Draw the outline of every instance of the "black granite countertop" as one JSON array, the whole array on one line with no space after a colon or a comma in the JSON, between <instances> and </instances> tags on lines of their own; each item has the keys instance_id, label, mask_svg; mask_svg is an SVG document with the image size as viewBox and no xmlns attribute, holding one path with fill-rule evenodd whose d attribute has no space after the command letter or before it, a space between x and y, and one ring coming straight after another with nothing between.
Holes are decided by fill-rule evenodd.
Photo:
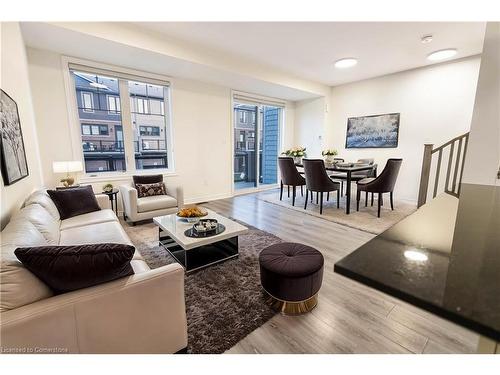
<instances>
[{"instance_id":1,"label":"black granite countertop","mask_svg":"<svg viewBox=\"0 0 500 375\"><path fill-rule=\"evenodd\" d=\"M368 242L335 264L334 271L413 304L495 340L500 342L500 186L462 184L460 199L448 194L444 193L422 207L416 212Z\"/></svg>"}]
</instances>

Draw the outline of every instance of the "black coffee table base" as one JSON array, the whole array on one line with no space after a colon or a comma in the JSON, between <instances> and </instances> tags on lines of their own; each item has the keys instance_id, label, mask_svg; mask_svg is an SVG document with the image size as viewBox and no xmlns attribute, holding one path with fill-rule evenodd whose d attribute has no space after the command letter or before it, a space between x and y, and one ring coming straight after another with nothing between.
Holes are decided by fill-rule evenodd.
<instances>
[{"instance_id":1,"label":"black coffee table base","mask_svg":"<svg viewBox=\"0 0 500 375\"><path fill-rule=\"evenodd\" d=\"M180 245L160 228L159 229L159 245L166 249L175 260L184 267L186 274L227 260L233 258L238 257L238 236L194 248L187 250L183 249Z\"/></svg>"}]
</instances>

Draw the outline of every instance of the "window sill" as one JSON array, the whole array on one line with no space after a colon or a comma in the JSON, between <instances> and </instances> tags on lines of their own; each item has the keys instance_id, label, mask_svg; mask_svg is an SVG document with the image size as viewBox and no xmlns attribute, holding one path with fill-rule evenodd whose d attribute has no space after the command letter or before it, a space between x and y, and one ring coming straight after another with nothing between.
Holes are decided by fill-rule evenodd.
<instances>
[{"instance_id":1,"label":"window sill","mask_svg":"<svg viewBox=\"0 0 500 375\"><path fill-rule=\"evenodd\" d=\"M162 174L165 177L175 177L179 175L175 171L155 170L148 170L146 171L136 171L135 173L131 173L107 174L93 176L89 175L82 176L79 180L80 183L94 183L105 182L118 181L131 180L134 175Z\"/></svg>"}]
</instances>

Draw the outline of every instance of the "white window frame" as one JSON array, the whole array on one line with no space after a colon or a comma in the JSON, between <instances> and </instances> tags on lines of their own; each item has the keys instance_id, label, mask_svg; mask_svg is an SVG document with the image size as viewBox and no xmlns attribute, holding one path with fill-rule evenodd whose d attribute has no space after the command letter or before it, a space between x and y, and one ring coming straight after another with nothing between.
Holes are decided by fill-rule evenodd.
<instances>
[{"instance_id":1,"label":"white window frame","mask_svg":"<svg viewBox=\"0 0 500 375\"><path fill-rule=\"evenodd\" d=\"M81 96L82 108L83 112L92 113L94 112L94 96L92 92L88 91L83 91L81 92ZM90 102L91 106L90 108L86 107L85 98L85 97L87 94L90 98Z\"/></svg>"},{"instance_id":2,"label":"white window frame","mask_svg":"<svg viewBox=\"0 0 500 375\"><path fill-rule=\"evenodd\" d=\"M230 152L231 163L232 167L230 172L231 190L232 196L247 194L250 192L255 192L273 189L279 186L279 183L267 185L259 185L256 187L245 189L235 189L234 182L233 183L235 169L234 160L234 155L235 143L234 134L235 130L234 123L235 120L234 107L235 102L259 105L265 105L276 106L282 108L281 113L279 135L278 142L279 150L283 149L284 136L286 120L286 115L288 107L286 101L281 99L243 92L235 90L231 90L231 108L230 112L231 116L231 129L230 138L232 142ZM278 167L277 176L277 181L279 181L279 169ZM258 132L259 125L257 120L256 128ZM254 139L255 145L257 140L254 135Z\"/></svg>"},{"instance_id":3,"label":"white window frame","mask_svg":"<svg viewBox=\"0 0 500 375\"><path fill-rule=\"evenodd\" d=\"M108 113L114 115L120 115L121 113L120 109L121 107L120 100L121 102L120 97L118 97L114 95L107 95L107 101L108 109ZM113 101L115 108L114 110L112 110L110 105Z\"/></svg>"},{"instance_id":4,"label":"white window frame","mask_svg":"<svg viewBox=\"0 0 500 375\"><path fill-rule=\"evenodd\" d=\"M120 106L122 117L123 140L125 147L125 153L126 171L121 171L94 173L86 173L79 181L87 183L124 180L138 174L160 173L166 176L176 176L175 168L176 162L174 143L174 131L172 121L172 85L169 77L153 73L145 72L77 58L61 56L63 72L70 131L73 160L81 160L84 164L84 157L81 138L79 111L76 105L76 93L74 79L69 66L78 66L78 70L89 71L93 73L120 78L119 90L121 99L130 98L127 80L139 81L168 87L164 101L164 112L169 114L165 119L166 144L168 156L168 168L160 168L152 170L136 169L133 141L133 131L131 114L130 100L120 100Z\"/></svg>"},{"instance_id":5,"label":"white window frame","mask_svg":"<svg viewBox=\"0 0 500 375\"><path fill-rule=\"evenodd\" d=\"M149 111L150 107L149 103L149 99L145 98L136 97L137 104L136 102L137 109L137 113L140 114L151 114ZM139 101L142 104L140 105L139 106ZM142 108L142 111L138 109Z\"/></svg>"}]
</instances>

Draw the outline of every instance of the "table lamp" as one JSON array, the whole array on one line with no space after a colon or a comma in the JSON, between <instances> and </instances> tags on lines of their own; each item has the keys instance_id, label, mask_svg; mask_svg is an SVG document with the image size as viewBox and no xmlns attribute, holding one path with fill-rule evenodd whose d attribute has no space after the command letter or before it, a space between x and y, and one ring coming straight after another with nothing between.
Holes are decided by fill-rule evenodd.
<instances>
[{"instance_id":1,"label":"table lamp","mask_svg":"<svg viewBox=\"0 0 500 375\"><path fill-rule=\"evenodd\" d=\"M53 173L66 173L66 177L60 180L66 188L74 185L75 179L74 177L70 176L70 173L75 173L83 171L83 166L81 161L60 161L56 162L53 162Z\"/></svg>"}]
</instances>

